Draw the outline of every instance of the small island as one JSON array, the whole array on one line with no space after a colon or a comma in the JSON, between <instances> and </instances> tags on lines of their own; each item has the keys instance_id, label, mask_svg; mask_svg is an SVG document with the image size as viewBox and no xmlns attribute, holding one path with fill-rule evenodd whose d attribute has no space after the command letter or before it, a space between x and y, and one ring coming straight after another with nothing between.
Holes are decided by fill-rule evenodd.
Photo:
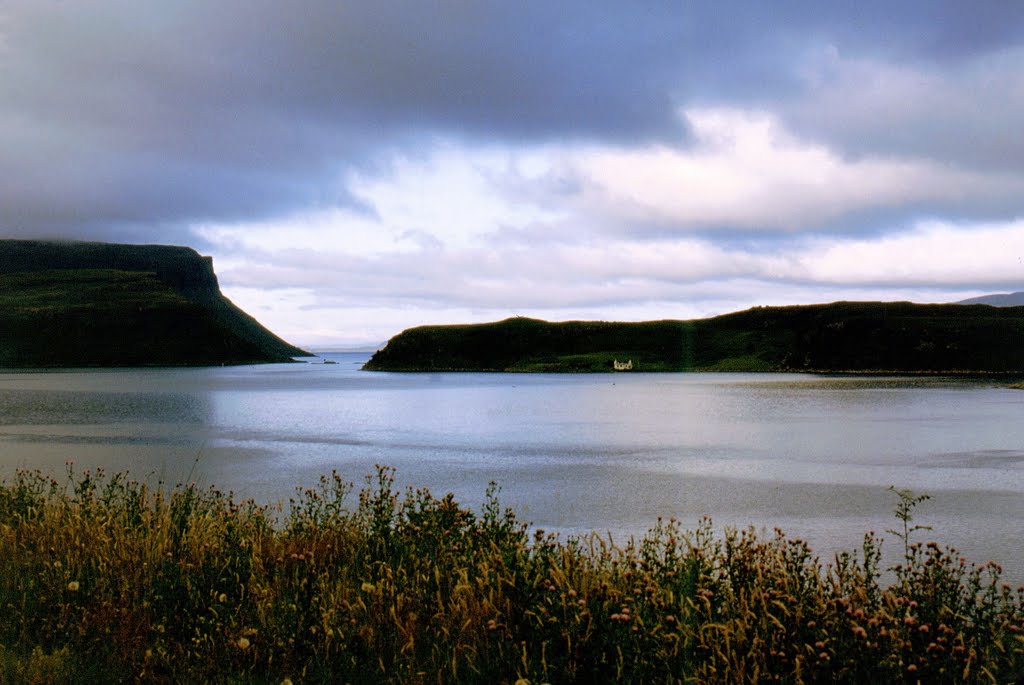
<instances>
[{"instance_id":1,"label":"small island","mask_svg":"<svg viewBox=\"0 0 1024 685\"><path fill-rule=\"evenodd\" d=\"M939 374L1024 374L1024 307L996 307L985 305L919 304L904 302L837 302L832 304L755 308L707 319L636 322L577 321L554 323L519 317L486 324L416 327L396 335L364 365L368 371L404 371L591 372L623 372L628 359L630 372L708 371Z\"/></svg>"},{"instance_id":2,"label":"small island","mask_svg":"<svg viewBox=\"0 0 1024 685\"><path fill-rule=\"evenodd\" d=\"M309 354L277 337L232 303L220 291L211 258L201 256L192 248L174 246L16 240L0 240L0 368L184 366L284 362Z\"/></svg>"}]
</instances>

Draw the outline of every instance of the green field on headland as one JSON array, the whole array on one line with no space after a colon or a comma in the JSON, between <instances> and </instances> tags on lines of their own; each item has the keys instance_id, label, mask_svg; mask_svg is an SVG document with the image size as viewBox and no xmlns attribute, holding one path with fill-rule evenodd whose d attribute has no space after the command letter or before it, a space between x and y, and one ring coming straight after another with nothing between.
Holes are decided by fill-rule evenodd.
<instances>
[{"instance_id":1,"label":"green field on headland","mask_svg":"<svg viewBox=\"0 0 1024 685\"><path fill-rule=\"evenodd\" d=\"M272 334L221 294L211 261L189 248L171 246L0 240L0 368L25 367L99 367L209 365L292 361L293 356L308 354Z\"/></svg>"},{"instance_id":2,"label":"green field on headland","mask_svg":"<svg viewBox=\"0 0 1024 685\"><path fill-rule=\"evenodd\" d=\"M595 372L612 371L614 361L631 362L634 371L795 371L909 373L1024 373L1024 307L998 308L985 305L927 305L908 303L842 302L825 305L762 307L712 318L686 321L550 323L524 317L486 324L418 327L404 331L390 340L364 367L371 371L466 371Z\"/></svg>"},{"instance_id":3,"label":"green field on headland","mask_svg":"<svg viewBox=\"0 0 1024 685\"><path fill-rule=\"evenodd\" d=\"M1024 675L1024 590L1003 585L997 564L972 565L941 545L919 543L911 494L896 493L896 518L884 544L898 546L904 560L880 581L880 539L868 533L861 549L821 563L801 540L749 531L716 533L709 522L689 532L673 520L660 522L642 539L618 547L599 535L563 540L528 528L490 494L479 513L424 491L396 493L391 472L382 468L357 495L339 476L326 477L285 506L264 507L192 485L153 489L114 475L71 474L62 482L23 472L0 486L0 683L191 682L252 683L669 683L806 682L965 683L1020 682Z\"/></svg>"}]
</instances>

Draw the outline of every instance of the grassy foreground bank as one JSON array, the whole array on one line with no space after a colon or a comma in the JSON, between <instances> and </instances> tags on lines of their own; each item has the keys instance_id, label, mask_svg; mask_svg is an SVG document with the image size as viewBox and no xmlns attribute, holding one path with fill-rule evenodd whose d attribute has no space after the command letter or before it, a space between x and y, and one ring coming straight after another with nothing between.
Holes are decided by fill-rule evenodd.
<instances>
[{"instance_id":1,"label":"grassy foreground bank","mask_svg":"<svg viewBox=\"0 0 1024 685\"><path fill-rule=\"evenodd\" d=\"M861 550L821 563L801 540L749 531L715 533L709 523L687 532L674 521L661 521L640 541L617 548L598 536L561 541L538 530L532 537L510 511L501 509L492 491L479 513L424 491L396 493L391 470L381 468L360 493L334 474L278 509L237 502L223 492L186 485L162 492L119 476L73 475L64 484L27 471L0 485L0 682L304 682L401 683L742 682L1019 682L1024 680L1024 590L1003 585L995 563L977 567L937 544L917 544L911 518L916 499L903 492L898 500L896 525L886 544L898 544L906 553L890 584L879 583L879 538L869 533Z\"/></svg>"}]
</instances>

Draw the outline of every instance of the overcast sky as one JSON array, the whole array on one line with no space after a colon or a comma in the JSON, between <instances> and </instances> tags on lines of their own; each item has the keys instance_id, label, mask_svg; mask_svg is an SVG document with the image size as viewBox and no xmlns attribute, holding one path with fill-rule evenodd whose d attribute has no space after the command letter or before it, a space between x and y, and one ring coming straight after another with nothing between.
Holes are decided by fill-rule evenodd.
<instances>
[{"instance_id":1,"label":"overcast sky","mask_svg":"<svg viewBox=\"0 0 1024 685\"><path fill-rule=\"evenodd\" d=\"M941 301L1024 288L1024 4L1016 0L877 1L516 1L182 0L177 2L6 0L0 5L0 235L190 245L213 258L224 293L279 334L302 346L379 342L412 325L493 320L513 315L616 320L701 317L753 306L858 299Z\"/></svg>"}]
</instances>

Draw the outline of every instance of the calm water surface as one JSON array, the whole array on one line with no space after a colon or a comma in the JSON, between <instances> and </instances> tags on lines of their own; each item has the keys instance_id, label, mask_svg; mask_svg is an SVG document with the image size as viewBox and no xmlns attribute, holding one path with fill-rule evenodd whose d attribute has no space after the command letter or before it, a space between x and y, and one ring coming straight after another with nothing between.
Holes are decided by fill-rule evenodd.
<instances>
[{"instance_id":1,"label":"calm water surface","mask_svg":"<svg viewBox=\"0 0 1024 685\"><path fill-rule=\"evenodd\" d=\"M396 467L400 485L426 486L439 495L451 491L464 503L477 505L492 479L502 487L501 500L537 527L569 534L595 530L623 537L644 532L660 516L677 516L690 526L709 514L717 525L776 527L805 538L822 554L857 546L865 532L893 527L891 484L933 495L919 510L919 522L934 526L930 536L957 547L978 562L993 558L1006 564L1011 581L1024 581L1024 392L991 383L950 379L836 378L791 374L628 374L606 375L389 374L358 371L366 355L338 354L334 365L306 364L199 369L124 370L0 373L0 476L9 477L17 467L37 467L61 476L69 459L80 469L129 470L136 478L176 482L189 478L265 502L283 501L334 468L356 484L379 463Z\"/></svg>"}]
</instances>

